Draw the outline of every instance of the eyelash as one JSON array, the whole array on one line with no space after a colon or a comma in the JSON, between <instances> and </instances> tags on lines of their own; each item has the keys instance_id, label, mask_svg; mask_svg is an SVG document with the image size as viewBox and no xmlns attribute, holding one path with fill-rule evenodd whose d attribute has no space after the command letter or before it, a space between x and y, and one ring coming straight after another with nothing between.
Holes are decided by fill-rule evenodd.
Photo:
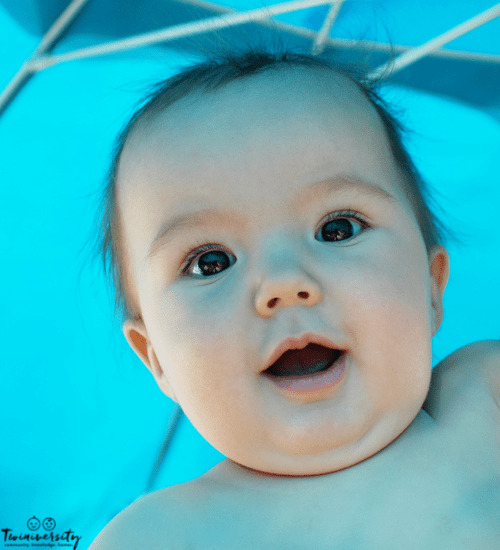
<instances>
[{"instance_id":1,"label":"eyelash","mask_svg":"<svg viewBox=\"0 0 500 550\"><path fill-rule=\"evenodd\" d=\"M226 248L221 245L213 243L208 243L204 241L199 241L194 249L191 248L182 255L184 259L181 263L181 275L187 275L188 271L195 260L200 256L207 252L214 250L221 251L229 255L232 255ZM363 231L371 227L363 216L356 212L349 210L331 212L322 223L319 228L336 219L353 219L361 225Z\"/></svg>"}]
</instances>

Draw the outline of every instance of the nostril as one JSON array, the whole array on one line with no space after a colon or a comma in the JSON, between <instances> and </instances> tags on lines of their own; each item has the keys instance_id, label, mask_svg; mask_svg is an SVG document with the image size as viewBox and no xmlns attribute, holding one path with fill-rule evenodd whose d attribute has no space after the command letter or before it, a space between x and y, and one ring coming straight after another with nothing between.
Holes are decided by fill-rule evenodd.
<instances>
[{"instance_id":1,"label":"nostril","mask_svg":"<svg viewBox=\"0 0 500 550\"><path fill-rule=\"evenodd\" d=\"M278 302L279 302L279 298L274 298L270 300L269 300L267 304L268 308L273 309ZM302 291L297 294L299 298L304 299L308 299L309 297L309 292Z\"/></svg>"}]
</instances>

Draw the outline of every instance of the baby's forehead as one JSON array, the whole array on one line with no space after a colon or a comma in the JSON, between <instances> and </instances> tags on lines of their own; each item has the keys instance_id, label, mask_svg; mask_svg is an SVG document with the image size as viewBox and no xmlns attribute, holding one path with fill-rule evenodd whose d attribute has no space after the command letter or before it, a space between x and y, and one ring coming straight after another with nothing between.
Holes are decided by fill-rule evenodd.
<instances>
[{"instance_id":1,"label":"baby's forehead","mask_svg":"<svg viewBox=\"0 0 500 550\"><path fill-rule=\"evenodd\" d=\"M333 116L346 112L363 116L365 127L371 124L379 125L378 117L373 106L355 83L345 76L330 69L292 66L248 76L234 80L215 90L210 90L203 87L194 90L163 111L151 113L137 124L128 141L131 148L140 150L147 140L169 133L178 140L180 136L189 134L189 139L196 139L196 136L219 135L226 133L248 133L258 120L261 133L292 116L306 122L308 113Z\"/></svg>"},{"instance_id":2,"label":"baby's forehead","mask_svg":"<svg viewBox=\"0 0 500 550\"><path fill-rule=\"evenodd\" d=\"M120 163L121 174L144 167L141 159L156 157L161 158L182 159L192 165L202 156L206 165L212 159L232 150L236 154L236 144L240 144L245 156L249 156L257 143L267 140L278 152L280 144L289 146L291 132L296 135L297 140L307 141L308 136L329 132L333 126L337 126L345 133L346 127L353 138L366 140L371 136L373 146L388 148L383 127L374 107L354 82L345 76L331 70L306 67L288 67L238 79L215 91L200 89L177 101L162 112L147 116L134 129L125 146Z\"/></svg>"}]
</instances>

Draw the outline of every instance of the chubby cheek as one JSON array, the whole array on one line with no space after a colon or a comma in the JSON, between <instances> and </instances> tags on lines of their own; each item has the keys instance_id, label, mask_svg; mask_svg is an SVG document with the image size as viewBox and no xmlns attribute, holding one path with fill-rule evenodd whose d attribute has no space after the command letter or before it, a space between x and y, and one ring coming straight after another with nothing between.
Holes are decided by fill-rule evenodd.
<instances>
[{"instance_id":1,"label":"chubby cheek","mask_svg":"<svg viewBox=\"0 0 500 550\"><path fill-rule=\"evenodd\" d=\"M209 409L220 400L224 392L233 396L240 392L240 382L245 363L243 334L241 314L240 310L242 306L228 291L224 292L224 285L214 284L189 288L189 293L181 288L168 291L157 303L159 304L155 312L156 322L152 323L155 327L160 327L156 334L154 347L161 365L165 370L170 384L186 413L190 407Z\"/></svg>"},{"instance_id":2,"label":"chubby cheek","mask_svg":"<svg viewBox=\"0 0 500 550\"><path fill-rule=\"evenodd\" d=\"M346 289L346 294L350 296L345 313L346 322L356 358L367 391L381 408L397 408L425 398L430 380L431 360L431 332L428 303L429 281L424 258L423 263L417 251L412 258L405 254L404 259L379 249L379 255L355 270L349 282L350 290Z\"/></svg>"},{"instance_id":3,"label":"chubby cheek","mask_svg":"<svg viewBox=\"0 0 500 550\"><path fill-rule=\"evenodd\" d=\"M249 374L255 366L249 354L244 351L248 348L249 333L245 326L244 305L242 300L227 298L233 294L226 292L221 297L216 284L198 288L199 292L190 292L190 296L170 296L159 310L159 325L168 336L158 348L157 356L161 364L166 370L168 380L183 411L201 435L223 454L235 453L237 449L246 449L249 441L258 436L259 422L247 422L255 408L255 388L249 380L253 378ZM161 334L157 334L160 343ZM173 324L169 319L176 319Z\"/></svg>"}]
</instances>

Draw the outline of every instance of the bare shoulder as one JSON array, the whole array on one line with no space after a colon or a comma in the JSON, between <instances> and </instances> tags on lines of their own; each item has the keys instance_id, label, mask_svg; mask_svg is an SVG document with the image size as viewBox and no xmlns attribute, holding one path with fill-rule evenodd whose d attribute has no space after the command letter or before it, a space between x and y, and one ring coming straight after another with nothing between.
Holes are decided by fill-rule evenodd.
<instances>
[{"instance_id":1,"label":"bare shoulder","mask_svg":"<svg viewBox=\"0 0 500 550\"><path fill-rule=\"evenodd\" d=\"M187 483L166 488L156 491L138 499L115 517L99 534L88 550L184 550L182 531L189 527L185 524L190 520L192 530L195 510L189 505L194 499L195 486Z\"/></svg>"},{"instance_id":2,"label":"bare shoulder","mask_svg":"<svg viewBox=\"0 0 500 550\"><path fill-rule=\"evenodd\" d=\"M500 340L484 340L469 344L460 348L445 358L433 368L430 390L423 408L434 418L445 410L450 408L452 401L467 409L467 405L480 404L484 406L495 405L495 411L500 410Z\"/></svg>"},{"instance_id":3,"label":"bare shoulder","mask_svg":"<svg viewBox=\"0 0 500 550\"><path fill-rule=\"evenodd\" d=\"M488 340L486 341L478 342L478 344L484 344L481 349L483 352L483 370L499 408L500 408L500 340Z\"/></svg>"},{"instance_id":4,"label":"bare shoulder","mask_svg":"<svg viewBox=\"0 0 500 550\"><path fill-rule=\"evenodd\" d=\"M492 391L496 391L496 395L500 394L500 340L482 340L470 344L460 348L442 361L434 370L439 369L436 373L455 371L471 377L471 372L489 384Z\"/></svg>"}]
</instances>

